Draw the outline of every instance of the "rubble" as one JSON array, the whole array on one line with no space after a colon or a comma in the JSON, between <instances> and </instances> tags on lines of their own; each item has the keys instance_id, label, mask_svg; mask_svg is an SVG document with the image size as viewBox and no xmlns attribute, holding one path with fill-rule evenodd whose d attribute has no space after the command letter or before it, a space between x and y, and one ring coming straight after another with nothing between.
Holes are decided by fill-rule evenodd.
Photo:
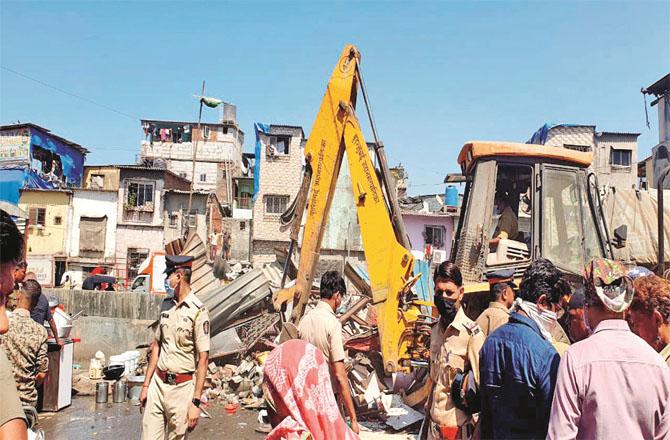
<instances>
[{"instance_id":1,"label":"rubble","mask_svg":"<svg viewBox=\"0 0 670 440\"><path fill-rule=\"evenodd\" d=\"M240 408L264 411L265 403L263 392L263 364L268 353L281 341L280 334L285 338L296 337L295 327L281 324L281 314L275 311L272 304L272 295L281 288L291 285L297 270L292 259L286 264L287 254L277 251L278 261L255 269L245 262L229 262L218 269L225 269L226 279L233 280L223 285L213 276L206 287L208 275L200 276L201 299L208 309L210 317L211 339L210 358L203 395L204 401L221 403L231 415ZM372 303L370 283L364 266L347 261L344 272L353 288L338 312L342 323L345 349L350 356L346 366L353 400L360 420L375 432L411 431L423 417L421 410L425 400L423 390L426 374L412 375L395 374L392 378L385 375L376 320L376 310ZM140 360L134 374L143 375L148 361L148 351ZM95 393L95 384L88 384L82 379L78 379L82 392ZM318 283L313 288L313 296L307 308L314 307L318 301ZM200 250L200 244L191 240L185 247ZM287 277L283 277L284 265L288 271ZM365 433L374 438L369 428Z\"/></svg>"},{"instance_id":2,"label":"rubble","mask_svg":"<svg viewBox=\"0 0 670 440\"><path fill-rule=\"evenodd\" d=\"M245 357L238 365L228 364L217 366L213 363L209 364L204 393L209 402L217 400L227 405L241 405L248 409L260 409L264 404L262 386L263 377L262 370L262 364L268 352Z\"/></svg>"}]
</instances>

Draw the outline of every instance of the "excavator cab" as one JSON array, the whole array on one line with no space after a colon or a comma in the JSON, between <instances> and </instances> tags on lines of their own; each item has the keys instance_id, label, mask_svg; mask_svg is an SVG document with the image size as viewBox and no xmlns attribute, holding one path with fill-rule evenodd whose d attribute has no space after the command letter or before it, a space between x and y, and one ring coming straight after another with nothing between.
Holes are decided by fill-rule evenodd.
<instances>
[{"instance_id":1,"label":"excavator cab","mask_svg":"<svg viewBox=\"0 0 670 440\"><path fill-rule=\"evenodd\" d=\"M512 268L519 279L532 260L539 258L548 258L574 282L578 283L586 263L591 257L612 255L594 175L589 174L588 168L591 162L591 154L557 147L496 142L469 142L463 148L458 158L465 181L465 190L460 220L452 250L452 259L461 269L468 294L468 314L475 316L488 304L488 284L484 275L493 269Z\"/></svg>"}]
</instances>

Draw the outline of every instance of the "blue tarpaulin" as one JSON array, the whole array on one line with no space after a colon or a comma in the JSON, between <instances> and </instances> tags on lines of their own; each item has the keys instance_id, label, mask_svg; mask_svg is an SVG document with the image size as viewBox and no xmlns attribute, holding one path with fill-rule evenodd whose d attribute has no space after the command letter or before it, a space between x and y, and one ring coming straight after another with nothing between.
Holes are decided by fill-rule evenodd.
<instances>
[{"instance_id":1,"label":"blue tarpaulin","mask_svg":"<svg viewBox=\"0 0 670 440\"><path fill-rule=\"evenodd\" d=\"M260 167L262 150L262 146L260 138L260 133L267 135L269 134L269 125L258 122L254 124L256 140L255 149L254 177L253 199L255 202L259 191Z\"/></svg>"},{"instance_id":2,"label":"blue tarpaulin","mask_svg":"<svg viewBox=\"0 0 670 440\"><path fill-rule=\"evenodd\" d=\"M85 155L82 151L69 145L37 128L30 127L30 156L19 164L14 163L0 170L0 200L4 200L14 204L18 204L21 189L25 188L44 189L54 189L64 186L80 186L82 181ZM37 159L33 165L35 146L49 151L58 156L61 166L59 177L52 173L47 176L41 168L41 162Z\"/></svg>"},{"instance_id":3,"label":"blue tarpaulin","mask_svg":"<svg viewBox=\"0 0 670 440\"><path fill-rule=\"evenodd\" d=\"M0 200L6 201L14 205L18 205L20 193L18 192L23 188L26 181L26 171L22 168L12 168L10 169L4 169L0 170Z\"/></svg>"},{"instance_id":4,"label":"blue tarpaulin","mask_svg":"<svg viewBox=\"0 0 670 440\"><path fill-rule=\"evenodd\" d=\"M84 156L81 152L70 146L46 134L32 128L31 133L31 157L32 155L32 147L37 146L47 150L59 156L62 166L62 171L67 180L68 186L72 185L77 186L81 185L81 180L83 176Z\"/></svg>"},{"instance_id":5,"label":"blue tarpaulin","mask_svg":"<svg viewBox=\"0 0 670 440\"><path fill-rule=\"evenodd\" d=\"M428 261L420 260L415 260L414 269L414 274L422 273L423 274L416 284L415 286L415 290L420 300L425 301L432 302L434 294L434 283L430 271L430 264ZM428 306L422 306L422 313L430 316L432 312Z\"/></svg>"}]
</instances>

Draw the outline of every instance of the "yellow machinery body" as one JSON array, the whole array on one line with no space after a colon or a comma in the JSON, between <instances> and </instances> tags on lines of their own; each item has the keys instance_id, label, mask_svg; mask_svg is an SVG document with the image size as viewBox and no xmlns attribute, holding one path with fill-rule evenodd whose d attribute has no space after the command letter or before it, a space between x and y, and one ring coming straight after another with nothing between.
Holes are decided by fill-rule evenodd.
<instances>
[{"instance_id":1,"label":"yellow machinery body","mask_svg":"<svg viewBox=\"0 0 670 440\"><path fill-rule=\"evenodd\" d=\"M285 301L293 300L292 322L297 323L304 312L309 296L340 168L345 150L349 165L351 180L371 287L373 303L377 312L377 322L383 359L386 372L409 370L412 353L418 349L414 326L421 309L409 289L417 279L413 275L414 257L399 241L389 210L387 195L380 182L354 111L359 83L359 68L360 54L355 46L347 45L332 73L322 102L304 150L307 166L302 190L309 188L308 205L298 203L294 220L299 225L303 213L307 214L301 245L297 280L294 286L279 292L275 298L275 306L279 308ZM297 240L297 228L293 229L292 238Z\"/></svg>"}]
</instances>

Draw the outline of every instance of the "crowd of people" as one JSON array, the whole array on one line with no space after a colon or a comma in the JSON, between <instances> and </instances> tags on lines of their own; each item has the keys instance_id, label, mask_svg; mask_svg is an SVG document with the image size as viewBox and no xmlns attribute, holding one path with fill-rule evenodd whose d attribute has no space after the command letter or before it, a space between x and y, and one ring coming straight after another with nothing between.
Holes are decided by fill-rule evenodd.
<instances>
[{"instance_id":1,"label":"crowd of people","mask_svg":"<svg viewBox=\"0 0 670 440\"><path fill-rule=\"evenodd\" d=\"M463 280L459 267L450 262L441 263L434 272L436 320L431 332L429 385L431 390L425 406L426 417L421 428L420 439L670 439L670 283L643 268L628 269L620 262L596 257L586 265L578 291L548 259L537 259L526 270L517 286L512 269L488 272L490 304L474 321L466 313ZM335 314L346 292L345 282L337 272L327 272L321 280L321 302L301 320L296 338L280 344L269 356L264 366L264 390L273 428L268 439L302 438L357 438L360 429L347 384L341 325Z\"/></svg>"},{"instance_id":2,"label":"crowd of people","mask_svg":"<svg viewBox=\"0 0 670 440\"><path fill-rule=\"evenodd\" d=\"M27 439L27 421L24 408L36 408L38 397L38 387L44 379L48 370L47 349L47 332L44 323L49 323L55 330L55 325L49 311L48 300L43 293L40 285L32 273L26 273L26 263L22 261L23 251L23 238L11 217L0 209L0 382L0 439ZM56 336L58 344L63 344Z\"/></svg>"},{"instance_id":3,"label":"crowd of people","mask_svg":"<svg viewBox=\"0 0 670 440\"><path fill-rule=\"evenodd\" d=\"M517 286L512 269L488 272L490 303L476 318L468 311L460 268L448 261L438 265L433 275L436 315L430 338L429 389L420 439L663 439L670 436L670 283L643 268L629 269L619 262L596 257L587 264L578 291L548 259L531 261ZM348 383L342 326L336 314L347 292L343 276L333 271L322 275L319 302L266 358L263 387L272 429L267 438L357 439L361 429ZM197 423L209 349L209 320L207 310L190 291L190 257L172 257L166 270L172 293L164 301L141 400L143 409L143 438L161 438L166 432L182 439ZM47 300L38 282L24 270L22 236L9 215L0 210L0 395L0 439L27 439L25 407L37 404L37 388L48 370L46 324L52 323ZM11 313L6 308L12 296Z\"/></svg>"}]
</instances>

